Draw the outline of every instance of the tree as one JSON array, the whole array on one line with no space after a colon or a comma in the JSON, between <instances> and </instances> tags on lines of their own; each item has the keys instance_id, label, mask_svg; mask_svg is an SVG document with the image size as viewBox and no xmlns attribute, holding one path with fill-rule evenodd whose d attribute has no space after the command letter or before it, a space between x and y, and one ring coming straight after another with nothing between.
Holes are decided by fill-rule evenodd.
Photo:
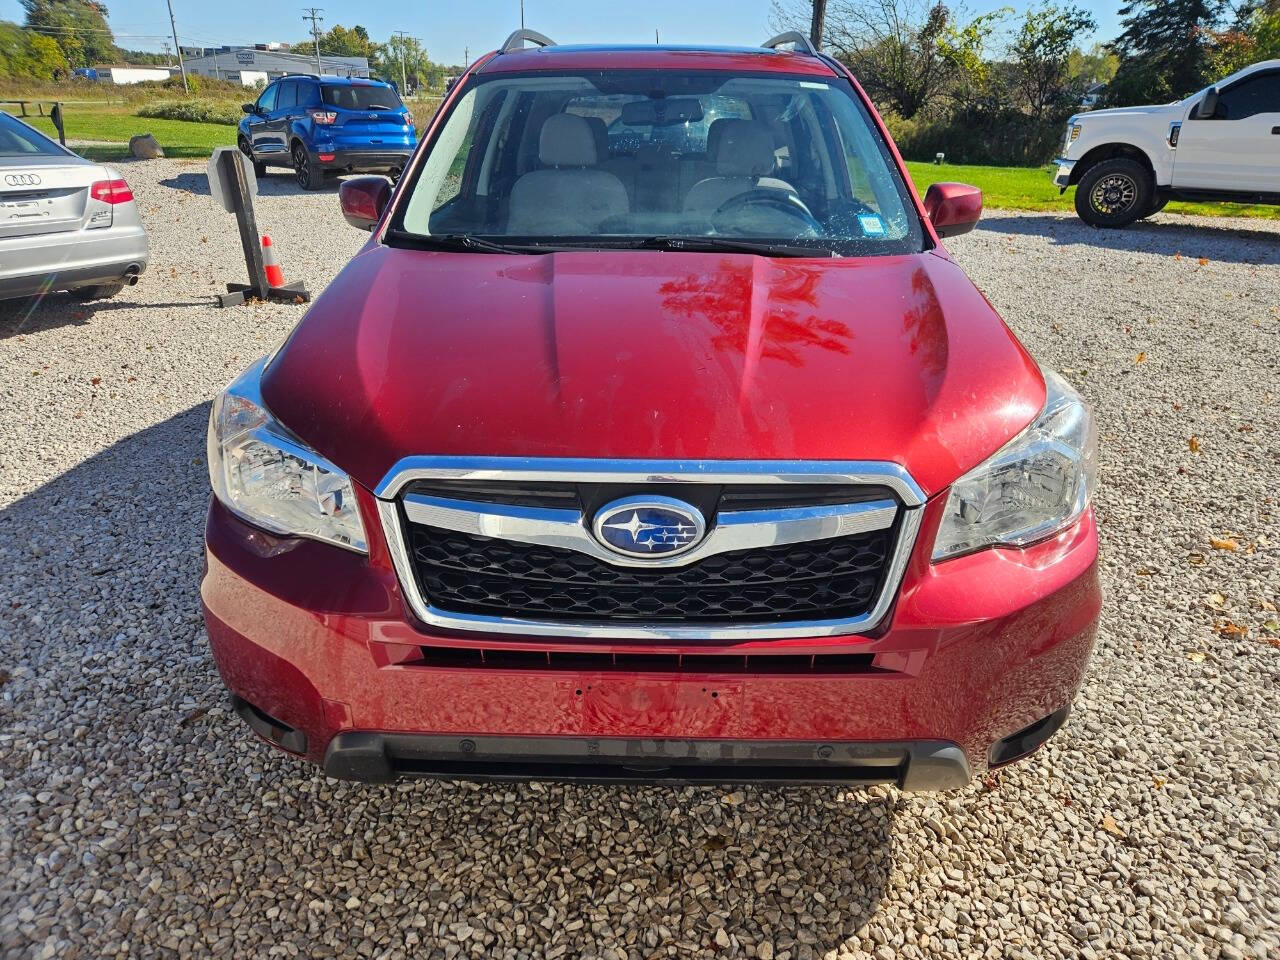
<instances>
[{"instance_id":1,"label":"tree","mask_svg":"<svg viewBox=\"0 0 1280 960\"><path fill-rule=\"evenodd\" d=\"M26 15L26 26L30 32L48 36L56 42L64 58L74 66L87 66L116 60L117 52L112 33L106 19L107 11L105 5L91 0L20 0Z\"/></svg>"},{"instance_id":2,"label":"tree","mask_svg":"<svg viewBox=\"0 0 1280 960\"><path fill-rule=\"evenodd\" d=\"M1154 103L1166 102L1189 95L1207 84L1210 71L1209 53L1213 40L1213 30L1220 24L1227 0L1130 0L1119 10L1124 30L1111 46L1120 58L1119 68L1108 92L1108 99L1115 104Z\"/></svg>"},{"instance_id":3,"label":"tree","mask_svg":"<svg viewBox=\"0 0 1280 960\"><path fill-rule=\"evenodd\" d=\"M947 80L949 67L940 45L950 23L950 12L943 3L932 0L839 0L829 4L826 16L825 46L833 55L850 66L871 97L879 104L892 110L905 119L910 119L943 90Z\"/></svg>"},{"instance_id":4,"label":"tree","mask_svg":"<svg viewBox=\"0 0 1280 960\"><path fill-rule=\"evenodd\" d=\"M1077 103L1083 91L1071 83L1070 62L1077 35L1090 33L1098 28L1096 20L1084 9L1073 6L1059 7L1047 2L1043 7L1028 11L1011 45L1011 53L1016 64L1017 83L1032 118L1038 124L1044 120L1049 109L1064 102Z\"/></svg>"},{"instance_id":5,"label":"tree","mask_svg":"<svg viewBox=\"0 0 1280 960\"><path fill-rule=\"evenodd\" d=\"M1240 19L1232 29L1213 34L1212 41L1208 54L1209 74L1211 81L1224 77L1254 63L1263 60L1280 58L1280 0L1275 0L1275 10L1271 11L1262 6L1243 11Z\"/></svg>"},{"instance_id":6,"label":"tree","mask_svg":"<svg viewBox=\"0 0 1280 960\"><path fill-rule=\"evenodd\" d=\"M24 30L16 24L0 21L0 78L50 80L67 72L67 64L58 45L49 37Z\"/></svg>"}]
</instances>

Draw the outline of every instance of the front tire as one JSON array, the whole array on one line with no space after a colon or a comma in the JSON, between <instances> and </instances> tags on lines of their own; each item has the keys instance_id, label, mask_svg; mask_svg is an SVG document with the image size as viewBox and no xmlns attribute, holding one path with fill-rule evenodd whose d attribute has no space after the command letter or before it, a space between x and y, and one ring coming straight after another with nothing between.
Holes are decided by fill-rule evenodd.
<instances>
[{"instance_id":1,"label":"front tire","mask_svg":"<svg viewBox=\"0 0 1280 960\"><path fill-rule=\"evenodd\" d=\"M267 165L263 162L256 159L253 154L251 146L247 138L241 136L238 140L238 146L240 150L245 156L249 157L252 163L255 177L260 179L266 176L267 170Z\"/></svg>"},{"instance_id":2,"label":"front tire","mask_svg":"<svg viewBox=\"0 0 1280 960\"><path fill-rule=\"evenodd\" d=\"M324 184L324 173L311 160L305 148L301 143L296 143L293 149L294 172L298 183L302 189L310 191L321 189Z\"/></svg>"},{"instance_id":3,"label":"front tire","mask_svg":"<svg viewBox=\"0 0 1280 960\"><path fill-rule=\"evenodd\" d=\"M1119 158L1100 162L1086 170L1079 182L1075 196L1075 207L1082 220L1096 228L1122 228L1153 212L1154 186L1151 174L1143 165L1131 159Z\"/></svg>"},{"instance_id":4,"label":"front tire","mask_svg":"<svg viewBox=\"0 0 1280 960\"><path fill-rule=\"evenodd\" d=\"M1160 212L1167 204L1170 198L1166 195L1156 195L1149 210L1140 219L1144 220L1149 218Z\"/></svg>"}]
</instances>

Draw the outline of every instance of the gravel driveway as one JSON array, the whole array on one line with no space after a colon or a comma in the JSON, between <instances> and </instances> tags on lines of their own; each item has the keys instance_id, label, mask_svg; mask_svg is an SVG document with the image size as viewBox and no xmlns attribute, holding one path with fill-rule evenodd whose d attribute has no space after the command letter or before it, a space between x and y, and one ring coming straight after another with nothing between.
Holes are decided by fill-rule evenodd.
<instances>
[{"instance_id":1,"label":"gravel driveway","mask_svg":"<svg viewBox=\"0 0 1280 960\"><path fill-rule=\"evenodd\" d=\"M1280 223L1165 217L1120 233L1097 233L1072 219L997 213L951 248L1034 353L1084 389L1101 416L1104 629L1072 721L1034 760L950 795L904 795L893 789L683 789L419 783L373 788L328 781L257 742L225 706L197 605L207 481L203 441L209 399L241 368L281 339L303 313L297 306L209 307L210 292L244 274L232 217L212 209L201 162L155 161L123 165L151 232L153 264L141 283L111 302L86 306L55 297L30 313L0 306L0 957L218 956L773 957L1280 957L1280 505ZM302 196L284 175L269 177L258 210L291 278L321 289L362 241L340 218L334 191Z\"/></svg>"}]
</instances>

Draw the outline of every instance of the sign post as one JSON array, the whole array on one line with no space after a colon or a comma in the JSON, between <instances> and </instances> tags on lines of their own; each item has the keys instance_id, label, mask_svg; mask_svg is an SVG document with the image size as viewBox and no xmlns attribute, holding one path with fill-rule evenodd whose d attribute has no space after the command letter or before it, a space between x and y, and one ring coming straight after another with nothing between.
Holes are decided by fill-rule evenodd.
<instances>
[{"instance_id":1,"label":"sign post","mask_svg":"<svg viewBox=\"0 0 1280 960\"><path fill-rule=\"evenodd\" d=\"M223 147L215 150L209 161L208 174L211 194L215 202L235 215L242 245L249 280L248 284L226 283L228 293L216 295L221 307L243 304L250 298L298 303L309 302L310 296L302 281L273 287L267 280L260 237L253 208L253 197L257 192L257 182L251 164L238 147Z\"/></svg>"}]
</instances>

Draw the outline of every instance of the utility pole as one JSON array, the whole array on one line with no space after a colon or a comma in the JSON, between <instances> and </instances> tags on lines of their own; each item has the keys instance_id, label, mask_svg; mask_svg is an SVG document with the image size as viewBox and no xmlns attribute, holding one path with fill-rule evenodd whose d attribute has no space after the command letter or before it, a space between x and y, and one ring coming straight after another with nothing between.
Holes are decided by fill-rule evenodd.
<instances>
[{"instance_id":1,"label":"utility pole","mask_svg":"<svg viewBox=\"0 0 1280 960\"><path fill-rule=\"evenodd\" d=\"M393 31L393 37L399 41L400 54L402 73L401 94L408 97L406 64L407 54L407 34L403 31Z\"/></svg>"},{"instance_id":2,"label":"utility pole","mask_svg":"<svg viewBox=\"0 0 1280 960\"><path fill-rule=\"evenodd\" d=\"M525 29L524 4L524 0L520 0L521 29Z\"/></svg>"},{"instance_id":3,"label":"utility pole","mask_svg":"<svg viewBox=\"0 0 1280 960\"><path fill-rule=\"evenodd\" d=\"M172 0L167 0L174 45L176 49L184 89L184 93L189 93L188 80L176 31L176 24L173 13Z\"/></svg>"},{"instance_id":4,"label":"utility pole","mask_svg":"<svg viewBox=\"0 0 1280 960\"><path fill-rule=\"evenodd\" d=\"M318 23L323 21L323 18L318 15L323 12L323 8L311 8L302 8L306 11L302 19L305 21L310 20L315 50L316 71L318 75L323 75L319 45L320 33Z\"/></svg>"},{"instance_id":5,"label":"utility pole","mask_svg":"<svg viewBox=\"0 0 1280 960\"><path fill-rule=\"evenodd\" d=\"M464 46L464 67L469 66L469 46Z\"/></svg>"},{"instance_id":6,"label":"utility pole","mask_svg":"<svg viewBox=\"0 0 1280 960\"><path fill-rule=\"evenodd\" d=\"M821 49L827 4L827 0L813 0L813 8L810 33L810 40L815 49Z\"/></svg>"}]
</instances>

